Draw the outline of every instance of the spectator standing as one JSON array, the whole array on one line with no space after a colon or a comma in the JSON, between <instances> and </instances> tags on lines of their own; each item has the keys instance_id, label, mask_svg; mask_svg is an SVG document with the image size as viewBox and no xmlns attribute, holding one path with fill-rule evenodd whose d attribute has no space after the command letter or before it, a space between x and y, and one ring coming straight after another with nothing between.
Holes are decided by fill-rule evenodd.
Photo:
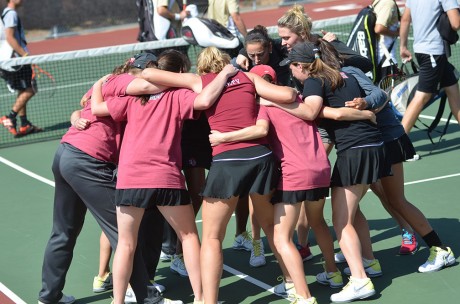
<instances>
[{"instance_id":1,"label":"spectator standing","mask_svg":"<svg viewBox=\"0 0 460 304\"><path fill-rule=\"evenodd\" d=\"M408 37L410 24L412 23L414 39L413 48L419 67L419 83L415 94L408 106L403 118L402 123L406 133L408 134L414 125L423 108L431 98L440 88L444 89L447 95L451 111L460 124L460 95L457 77L455 75L455 68L448 60L442 37L437 29L436 24L441 13L446 12L452 29L456 31L460 28L460 15L458 10L459 6L456 0L427 0L423 1L407 0L405 10L401 20L400 37L401 37L400 48L400 55L403 60L412 60L412 55L408 48Z\"/></svg>"},{"instance_id":2,"label":"spectator standing","mask_svg":"<svg viewBox=\"0 0 460 304\"><path fill-rule=\"evenodd\" d=\"M16 137L24 136L33 132L38 132L43 130L33 125L27 118L26 107L27 102L34 96L36 87L35 81L32 78L32 69L31 65L15 66L13 71L0 70L1 76L6 82L10 90L17 91L17 97L13 105L9 114L3 115L0 119L3 125L10 133ZM6 41L11 47L13 51L12 57L25 57L29 55L24 31L19 17L17 13L16 9L22 5L23 0L9 0L6 7L3 11L1 17L4 27L4 33L2 33ZM21 125L18 132L16 128L16 119L19 114Z\"/></svg>"},{"instance_id":3,"label":"spectator standing","mask_svg":"<svg viewBox=\"0 0 460 304\"><path fill-rule=\"evenodd\" d=\"M181 28L181 21L188 17L190 14L188 11L182 10L183 5L182 1L170 0L137 0L136 4L138 11L139 34L137 40L140 42L162 40L173 38L180 36Z\"/></svg>"},{"instance_id":4,"label":"spectator standing","mask_svg":"<svg viewBox=\"0 0 460 304\"><path fill-rule=\"evenodd\" d=\"M234 35L239 37L240 33L243 37L246 37L247 31L246 26L240 14L239 10L239 6L237 0L208 0L208 9L207 14L208 18L214 19L224 26Z\"/></svg>"},{"instance_id":5,"label":"spectator standing","mask_svg":"<svg viewBox=\"0 0 460 304\"><path fill-rule=\"evenodd\" d=\"M208 4L207 17L215 20L219 23L225 27L235 36L239 38L239 44L236 48L232 49L221 49L228 53L232 57L236 57L238 54L238 52L243 46L242 40L243 41L247 34L246 26L239 12L239 6L237 0L208 0Z\"/></svg>"},{"instance_id":6,"label":"spectator standing","mask_svg":"<svg viewBox=\"0 0 460 304\"><path fill-rule=\"evenodd\" d=\"M376 17L376 24L374 28L375 33L378 35L377 56L377 62L379 63L377 67L377 73L375 83L377 83L385 76L391 74L391 64L390 59L396 64L397 62L395 51L396 50L395 45L397 38L399 35L399 28L400 16L399 9L395 1L396 0L374 0L372 3ZM384 47L390 54L390 58L386 57Z\"/></svg>"},{"instance_id":7,"label":"spectator standing","mask_svg":"<svg viewBox=\"0 0 460 304\"><path fill-rule=\"evenodd\" d=\"M180 36L181 30L181 22L191 14L183 8L182 1L172 0L152 0L154 8L154 17L155 35L157 38L157 40L163 40L167 39L176 38ZM170 22L163 22L168 21Z\"/></svg>"}]
</instances>

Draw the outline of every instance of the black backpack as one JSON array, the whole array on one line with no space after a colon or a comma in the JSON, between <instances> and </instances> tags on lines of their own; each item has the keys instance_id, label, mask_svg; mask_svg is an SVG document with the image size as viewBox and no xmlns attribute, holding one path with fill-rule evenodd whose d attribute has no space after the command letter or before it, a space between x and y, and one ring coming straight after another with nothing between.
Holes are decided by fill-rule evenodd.
<instances>
[{"instance_id":1,"label":"black backpack","mask_svg":"<svg viewBox=\"0 0 460 304\"><path fill-rule=\"evenodd\" d=\"M153 18L154 14L153 8L153 4L151 0L136 0L136 3L138 11L138 17L139 31L137 40L140 42L153 41L158 40L155 35L154 30Z\"/></svg>"}]
</instances>

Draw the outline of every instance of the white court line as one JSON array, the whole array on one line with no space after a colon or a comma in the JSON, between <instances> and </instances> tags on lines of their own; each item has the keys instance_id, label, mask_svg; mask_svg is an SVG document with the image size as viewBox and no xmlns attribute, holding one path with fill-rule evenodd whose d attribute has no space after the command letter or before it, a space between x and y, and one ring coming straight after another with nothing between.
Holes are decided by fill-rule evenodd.
<instances>
[{"instance_id":1,"label":"white court line","mask_svg":"<svg viewBox=\"0 0 460 304\"><path fill-rule=\"evenodd\" d=\"M14 303L19 304L26 304L26 302L25 302L20 298L13 292L10 290L4 285L0 282L0 291L3 293L13 301Z\"/></svg>"},{"instance_id":2,"label":"white court line","mask_svg":"<svg viewBox=\"0 0 460 304\"><path fill-rule=\"evenodd\" d=\"M269 292L274 293L273 287L266 284L252 277L237 270L226 265L222 265L224 270L239 278L249 282ZM6 165L11 167L16 170L49 185L55 188L55 183L52 181L42 177L12 162L7 160L0 156L0 161ZM436 177L415 181L403 183L406 185L409 185L428 182L437 180L450 178L460 176L460 173L459 173ZM202 222L202 220L198 220L195 222Z\"/></svg>"},{"instance_id":3,"label":"white court line","mask_svg":"<svg viewBox=\"0 0 460 304\"><path fill-rule=\"evenodd\" d=\"M0 162L4 163L5 165L9 166L14 169L22 173L40 181L53 187L55 187L55 183L54 182L36 174L31 171L24 168L0 156Z\"/></svg>"},{"instance_id":4,"label":"white court line","mask_svg":"<svg viewBox=\"0 0 460 304\"><path fill-rule=\"evenodd\" d=\"M223 269L228 272L235 276L261 288L262 289L274 294L274 287L243 273L233 268L226 265L223 265ZM281 297L286 298L288 297L285 297L281 296Z\"/></svg>"},{"instance_id":5,"label":"white court line","mask_svg":"<svg viewBox=\"0 0 460 304\"><path fill-rule=\"evenodd\" d=\"M436 117L425 115L420 114L419 117L427 119L434 120L435 118ZM446 122L448 121L447 118L441 118L440 121Z\"/></svg>"}]
</instances>

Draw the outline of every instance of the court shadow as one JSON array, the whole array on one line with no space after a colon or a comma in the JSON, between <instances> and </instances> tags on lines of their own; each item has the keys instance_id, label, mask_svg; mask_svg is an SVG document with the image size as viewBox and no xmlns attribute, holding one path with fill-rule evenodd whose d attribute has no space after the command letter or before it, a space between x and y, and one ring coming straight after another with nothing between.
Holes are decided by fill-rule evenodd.
<instances>
[{"instance_id":1,"label":"court shadow","mask_svg":"<svg viewBox=\"0 0 460 304\"><path fill-rule=\"evenodd\" d=\"M107 302L111 300L112 293L111 291L107 291L109 292L100 293L90 296L77 299L75 302L77 304L87 304L96 302L100 301L104 301L107 300Z\"/></svg>"},{"instance_id":2,"label":"court shadow","mask_svg":"<svg viewBox=\"0 0 460 304\"><path fill-rule=\"evenodd\" d=\"M281 297L266 291L280 283L276 278L281 275L279 266L269 248L265 238L263 238L265 247L267 265L259 268L249 267L249 261L250 253L245 251L238 251L225 247L223 251L225 268L223 272L219 290L219 301L226 303L249 303L262 304L287 302ZM419 252L414 255L406 256L397 255L400 238L394 238L400 235L399 229L391 218L383 219L369 220L373 243L380 243L384 250L375 250L374 255L380 260L384 276L372 279L376 289L377 294L367 300L371 302L379 302L386 289L393 284L395 279L401 277L409 279L416 274L419 266L425 262L429 255L429 251L420 236L417 236L420 246ZM155 282L165 285L167 289L163 296L168 298L185 300L184 303L193 302L193 296L188 278L184 278L174 274L169 269L170 262L160 262ZM330 295L337 292L341 289L332 289L317 283L315 278L316 274L324 271L321 260L321 255L316 247L313 249L315 256L312 260L304 262L304 268L311 294L315 296L319 303L330 303ZM454 252L460 252L460 245L456 240L456 235L453 231L460 231L460 218L428 218L429 222L439 235L445 245L451 247ZM80 299L78 303L89 303L98 296ZM338 268L343 271L347 264L339 264ZM344 284L349 281L344 275ZM110 293L101 296L108 298ZM459 266L457 263L451 267Z\"/></svg>"},{"instance_id":3,"label":"court shadow","mask_svg":"<svg viewBox=\"0 0 460 304\"><path fill-rule=\"evenodd\" d=\"M426 156L449 152L458 149L460 145L460 139L457 133L460 133L460 127L456 124L454 125L449 125L447 133L440 140L440 129L439 128L432 132L431 134L433 142L429 141L429 137L426 129L420 129L412 130L410 134L410 138L416 148L416 152L422 156ZM446 139L446 135L448 135L450 139Z\"/></svg>"},{"instance_id":4,"label":"court shadow","mask_svg":"<svg viewBox=\"0 0 460 304\"><path fill-rule=\"evenodd\" d=\"M424 145L418 146L416 147L416 151L422 153L418 153L423 157L427 157L432 155L436 155L458 150L460 147L460 136L459 138L451 139L447 140L443 139L439 142L435 142L435 144L428 143Z\"/></svg>"},{"instance_id":5,"label":"court shadow","mask_svg":"<svg viewBox=\"0 0 460 304\"><path fill-rule=\"evenodd\" d=\"M58 130L67 129L70 127L70 122L68 121L64 122L62 122L51 125L46 127L46 131L54 131Z\"/></svg>"}]
</instances>

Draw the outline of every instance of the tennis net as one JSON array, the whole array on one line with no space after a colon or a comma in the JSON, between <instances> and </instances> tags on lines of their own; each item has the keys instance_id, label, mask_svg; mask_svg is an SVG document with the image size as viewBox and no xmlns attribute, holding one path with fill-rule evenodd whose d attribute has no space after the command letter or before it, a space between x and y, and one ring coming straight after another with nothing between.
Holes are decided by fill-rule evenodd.
<instances>
[{"instance_id":1,"label":"tennis net","mask_svg":"<svg viewBox=\"0 0 460 304\"><path fill-rule=\"evenodd\" d=\"M39 126L44 131L17 138L13 136L4 128L0 126L0 148L15 145L59 138L66 132L70 125L69 119L72 112L80 108L79 104L82 97L87 91L100 77L111 72L115 67L120 65L135 54L145 51L159 52L163 49L173 47L177 49L187 51L191 60L196 61L196 54L200 50L194 47L187 48L187 43L182 39L174 39L170 40L140 43L103 48L99 48L70 52L66 52L12 59L7 61L0 61L0 68L9 71L13 69L19 70L24 65L31 65L36 83L36 93L27 104L27 118L35 125ZM0 116L8 114L18 93L9 88L6 82L0 80Z\"/></svg>"},{"instance_id":2,"label":"tennis net","mask_svg":"<svg viewBox=\"0 0 460 304\"><path fill-rule=\"evenodd\" d=\"M73 111L80 108L79 103L83 95L100 77L111 72L113 68L121 64L127 59L140 52L150 50L157 54L163 50L172 47L186 51L192 63L192 73L195 69L197 55L201 51L201 47L189 46L183 38L157 41L83 50L79 51L57 53L40 56L34 56L0 61L0 68L5 69L30 63L34 69L38 89L36 94L29 102L27 106L27 113L28 119L38 126L44 129L43 132L32 134L19 138L15 138L4 128L0 126L0 148L16 145L59 138L66 132L70 125L70 116ZM313 23L313 32L324 30L334 32L340 41L346 41L356 16L342 17L317 21ZM9 91L4 81L0 81L0 116L8 114L17 94ZM458 68L460 64L459 50L453 45L450 61ZM273 37L277 37L277 26L268 27L269 34ZM399 51L399 41L394 47Z\"/></svg>"}]
</instances>

